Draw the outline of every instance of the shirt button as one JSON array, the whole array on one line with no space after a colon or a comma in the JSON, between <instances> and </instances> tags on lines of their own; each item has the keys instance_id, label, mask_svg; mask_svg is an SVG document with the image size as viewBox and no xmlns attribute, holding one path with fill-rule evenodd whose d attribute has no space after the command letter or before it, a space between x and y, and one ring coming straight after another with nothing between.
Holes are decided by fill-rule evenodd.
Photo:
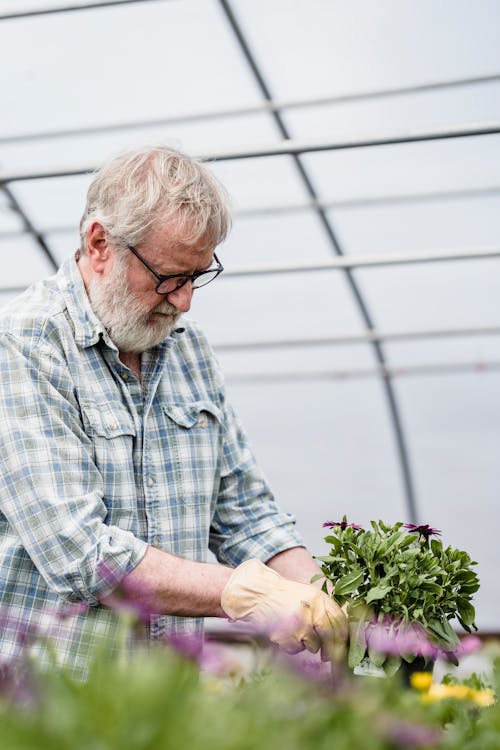
<instances>
[{"instance_id":1,"label":"shirt button","mask_svg":"<svg viewBox=\"0 0 500 750\"><path fill-rule=\"evenodd\" d=\"M123 380L127 380L129 376L128 372L124 371L121 374L121 376Z\"/></svg>"},{"instance_id":2,"label":"shirt button","mask_svg":"<svg viewBox=\"0 0 500 750\"><path fill-rule=\"evenodd\" d=\"M158 548L159 544L158 537L155 537L152 543L153 546L157 548Z\"/></svg>"},{"instance_id":3,"label":"shirt button","mask_svg":"<svg viewBox=\"0 0 500 750\"><path fill-rule=\"evenodd\" d=\"M112 430L115 430L117 427L117 423L112 421L110 422L108 422L107 427Z\"/></svg>"},{"instance_id":4,"label":"shirt button","mask_svg":"<svg viewBox=\"0 0 500 750\"><path fill-rule=\"evenodd\" d=\"M198 421L198 423L199 427L204 428L208 427L207 426L207 419L205 416L201 416Z\"/></svg>"},{"instance_id":5,"label":"shirt button","mask_svg":"<svg viewBox=\"0 0 500 750\"><path fill-rule=\"evenodd\" d=\"M155 483L153 478L150 477L147 483L149 487L153 487Z\"/></svg>"}]
</instances>

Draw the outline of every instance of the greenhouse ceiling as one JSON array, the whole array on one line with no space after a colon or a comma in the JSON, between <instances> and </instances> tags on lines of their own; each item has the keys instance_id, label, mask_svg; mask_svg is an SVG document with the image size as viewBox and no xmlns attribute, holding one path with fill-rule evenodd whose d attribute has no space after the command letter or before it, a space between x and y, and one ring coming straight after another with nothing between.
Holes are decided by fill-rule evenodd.
<instances>
[{"instance_id":1,"label":"greenhouse ceiling","mask_svg":"<svg viewBox=\"0 0 500 750\"><path fill-rule=\"evenodd\" d=\"M53 272L78 245L78 224L92 172L107 156L136 145L166 143L208 160L230 193L234 209L234 230L219 252L226 269L219 282L196 296L191 315L201 321L225 368L229 390L282 507L294 513L312 553L322 554L322 522L343 516L364 524L371 518L425 522L442 529L445 542L468 549L478 561L482 587L478 601L478 622L484 630L499 630L500 609L495 570L499 567L500 413L500 5L494 0L343 0L122 0L103 2L0 0L1 107L0 134L0 249L4 257L0 299L3 304L30 283Z\"/></svg>"}]
</instances>

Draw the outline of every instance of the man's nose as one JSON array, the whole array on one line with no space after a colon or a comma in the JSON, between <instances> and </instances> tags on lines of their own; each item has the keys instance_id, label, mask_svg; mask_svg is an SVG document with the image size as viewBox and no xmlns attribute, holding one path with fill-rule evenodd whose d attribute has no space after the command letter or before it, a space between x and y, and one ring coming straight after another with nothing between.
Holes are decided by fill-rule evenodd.
<instances>
[{"instance_id":1,"label":"man's nose","mask_svg":"<svg viewBox=\"0 0 500 750\"><path fill-rule=\"evenodd\" d=\"M168 295L168 301L176 307L179 311L184 313L189 311L193 294L192 282L188 280L188 282Z\"/></svg>"}]
</instances>

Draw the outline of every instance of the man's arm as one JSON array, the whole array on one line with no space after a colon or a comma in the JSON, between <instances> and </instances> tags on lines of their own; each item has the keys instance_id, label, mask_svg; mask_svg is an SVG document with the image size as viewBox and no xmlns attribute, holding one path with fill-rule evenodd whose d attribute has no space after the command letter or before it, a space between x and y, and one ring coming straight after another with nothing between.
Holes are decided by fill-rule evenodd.
<instances>
[{"instance_id":1,"label":"man's arm","mask_svg":"<svg viewBox=\"0 0 500 750\"><path fill-rule=\"evenodd\" d=\"M267 565L284 577L304 583L310 583L312 577L322 572L305 547L297 546L279 553L267 561Z\"/></svg>"},{"instance_id":2,"label":"man's arm","mask_svg":"<svg viewBox=\"0 0 500 750\"><path fill-rule=\"evenodd\" d=\"M149 613L184 616L202 616L225 617L221 606L221 593L234 570L220 564L202 563L179 557L149 546L141 562L127 575L123 578L119 587L121 595L137 605L140 610ZM103 604L113 605L114 594L100 599Z\"/></svg>"},{"instance_id":3,"label":"man's arm","mask_svg":"<svg viewBox=\"0 0 500 750\"><path fill-rule=\"evenodd\" d=\"M201 563L178 557L150 546L138 566L121 581L120 590L122 594L147 612L184 616L202 616L225 617L221 606L221 594L234 569L215 563ZM307 584L320 570L307 550L302 547L295 547L278 554L269 560L267 565L285 578ZM113 602L112 596L101 599L104 604Z\"/></svg>"}]
</instances>

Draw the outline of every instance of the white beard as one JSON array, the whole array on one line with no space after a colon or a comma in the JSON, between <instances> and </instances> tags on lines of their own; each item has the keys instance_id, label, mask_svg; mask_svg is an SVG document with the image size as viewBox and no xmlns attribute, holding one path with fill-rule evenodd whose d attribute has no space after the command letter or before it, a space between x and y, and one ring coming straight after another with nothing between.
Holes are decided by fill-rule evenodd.
<instances>
[{"instance_id":1,"label":"white beard","mask_svg":"<svg viewBox=\"0 0 500 750\"><path fill-rule=\"evenodd\" d=\"M172 331L181 314L174 305L170 304L167 300L163 300L152 310L130 291L127 280L127 264L124 256L117 254L111 273L105 278L91 281L88 288L88 296L93 310L108 332L111 339L120 351L141 353L159 345Z\"/></svg>"}]
</instances>

